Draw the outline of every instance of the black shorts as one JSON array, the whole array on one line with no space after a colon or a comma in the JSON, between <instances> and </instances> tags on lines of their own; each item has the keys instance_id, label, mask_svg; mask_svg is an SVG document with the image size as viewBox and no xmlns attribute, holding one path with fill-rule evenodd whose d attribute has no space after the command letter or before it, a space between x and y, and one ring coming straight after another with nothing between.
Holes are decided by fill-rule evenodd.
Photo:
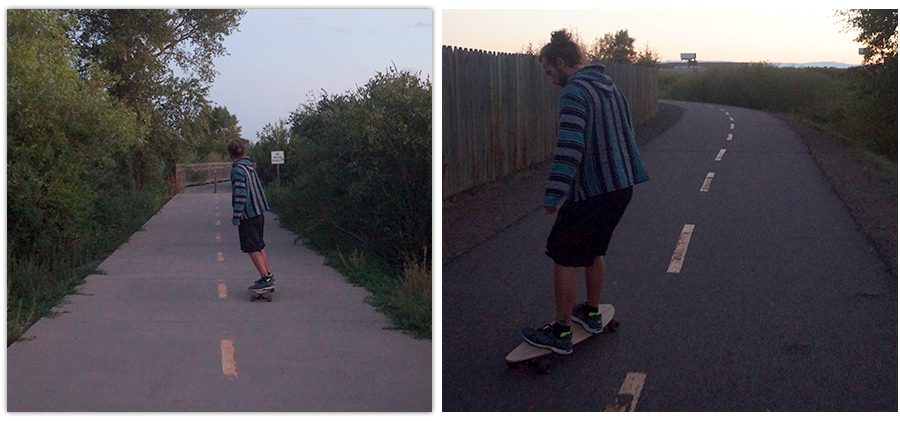
<instances>
[{"instance_id":1,"label":"black shorts","mask_svg":"<svg viewBox=\"0 0 900 421\"><path fill-rule=\"evenodd\" d=\"M629 187L625 189L593 197L577 202L566 202L559 210L556 221L548 238L546 254L561 266L572 267L591 267L596 257L605 255L612 235L632 197L633 188Z\"/></svg>"},{"instance_id":2,"label":"black shorts","mask_svg":"<svg viewBox=\"0 0 900 421\"><path fill-rule=\"evenodd\" d=\"M264 249L265 245L263 240L265 223L263 214L252 218L240 221L238 228L241 248L242 252L249 253L258 252Z\"/></svg>"}]
</instances>

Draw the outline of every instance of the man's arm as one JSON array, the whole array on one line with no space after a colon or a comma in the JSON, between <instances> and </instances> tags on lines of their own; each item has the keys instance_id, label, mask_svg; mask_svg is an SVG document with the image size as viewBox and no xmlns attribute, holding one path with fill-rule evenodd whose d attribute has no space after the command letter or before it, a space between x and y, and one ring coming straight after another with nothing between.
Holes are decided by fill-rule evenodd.
<instances>
[{"instance_id":1,"label":"man's arm","mask_svg":"<svg viewBox=\"0 0 900 421\"><path fill-rule=\"evenodd\" d=\"M554 212L571 193L582 161L585 149L585 130L588 108L586 100L581 97L581 90L571 85L567 85L563 90L559 103L560 114L557 141L549 176L545 188L545 195L543 204L548 214Z\"/></svg>"},{"instance_id":2,"label":"man's arm","mask_svg":"<svg viewBox=\"0 0 900 421\"><path fill-rule=\"evenodd\" d=\"M232 221L233 225L238 225L244 213L247 201L247 194L246 177L243 171L239 167L234 167L231 172L232 194L233 220Z\"/></svg>"}]
</instances>

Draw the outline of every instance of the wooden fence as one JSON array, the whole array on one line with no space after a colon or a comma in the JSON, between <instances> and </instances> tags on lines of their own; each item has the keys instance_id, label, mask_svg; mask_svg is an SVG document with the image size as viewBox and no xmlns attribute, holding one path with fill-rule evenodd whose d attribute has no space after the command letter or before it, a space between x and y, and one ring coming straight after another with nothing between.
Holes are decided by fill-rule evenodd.
<instances>
[{"instance_id":1,"label":"wooden fence","mask_svg":"<svg viewBox=\"0 0 900 421\"><path fill-rule=\"evenodd\" d=\"M557 105L560 89L552 84L533 55L495 53L444 46L442 50L442 101L443 199L486 183L504 178L519 171L552 158L557 128ZM634 124L639 124L653 116L657 112L658 93L657 70L638 66L607 64L607 71L626 96L631 110Z\"/></svg>"}]
</instances>

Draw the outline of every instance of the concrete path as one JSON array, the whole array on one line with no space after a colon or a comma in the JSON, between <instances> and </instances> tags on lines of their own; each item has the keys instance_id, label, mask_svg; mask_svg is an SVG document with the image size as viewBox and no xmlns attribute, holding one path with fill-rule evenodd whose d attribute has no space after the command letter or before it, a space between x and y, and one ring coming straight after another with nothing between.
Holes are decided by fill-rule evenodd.
<instances>
[{"instance_id":1,"label":"concrete path","mask_svg":"<svg viewBox=\"0 0 900 421\"><path fill-rule=\"evenodd\" d=\"M99 267L106 274L88 276L85 284L58 309L59 316L41 319L7 350L7 411L432 411L432 342L387 329L391 321L364 302L366 290L348 284L341 275L323 264L323 258L295 241L294 235L278 226L276 215L266 214L266 251L278 285L272 302L250 302L248 287L258 276L248 257L239 250L236 228L231 225L230 192L227 184L220 184L216 195L208 185L178 195Z\"/></svg>"}]
</instances>

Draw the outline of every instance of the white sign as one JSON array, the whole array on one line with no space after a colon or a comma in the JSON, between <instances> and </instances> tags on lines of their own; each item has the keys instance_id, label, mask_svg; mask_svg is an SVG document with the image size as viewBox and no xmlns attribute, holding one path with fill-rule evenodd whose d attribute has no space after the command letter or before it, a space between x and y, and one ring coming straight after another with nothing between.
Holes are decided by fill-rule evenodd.
<instances>
[{"instance_id":1,"label":"white sign","mask_svg":"<svg viewBox=\"0 0 900 421\"><path fill-rule=\"evenodd\" d=\"M681 53L681 60L695 60L696 58L696 53Z\"/></svg>"},{"instance_id":2,"label":"white sign","mask_svg":"<svg viewBox=\"0 0 900 421\"><path fill-rule=\"evenodd\" d=\"M284 164L284 151L272 151L271 154L271 163L274 164Z\"/></svg>"}]
</instances>

